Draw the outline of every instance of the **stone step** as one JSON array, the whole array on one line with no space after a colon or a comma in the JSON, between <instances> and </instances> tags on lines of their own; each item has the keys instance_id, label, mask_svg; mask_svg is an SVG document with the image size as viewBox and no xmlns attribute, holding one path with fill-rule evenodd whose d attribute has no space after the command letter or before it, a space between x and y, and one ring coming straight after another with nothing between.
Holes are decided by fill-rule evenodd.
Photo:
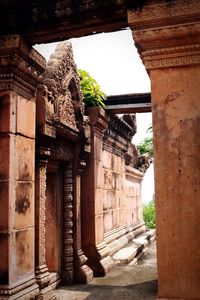
<instances>
[{"instance_id":1,"label":"stone step","mask_svg":"<svg viewBox=\"0 0 200 300\"><path fill-rule=\"evenodd\" d=\"M127 264L130 266L134 266L141 258L147 254L148 250L148 245L155 240L156 236L155 234L156 232L155 228L150 230L148 230L145 232L136 237L130 242L125 246L115 253L112 257L113 260L116 265L122 265Z\"/></svg>"},{"instance_id":2,"label":"stone step","mask_svg":"<svg viewBox=\"0 0 200 300\"><path fill-rule=\"evenodd\" d=\"M113 259L115 263L116 264L120 265L121 264L128 264L136 255L138 251L138 248L136 244L132 242L127 245L127 246L123 248L113 255Z\"/></svg>"}]
</instances>

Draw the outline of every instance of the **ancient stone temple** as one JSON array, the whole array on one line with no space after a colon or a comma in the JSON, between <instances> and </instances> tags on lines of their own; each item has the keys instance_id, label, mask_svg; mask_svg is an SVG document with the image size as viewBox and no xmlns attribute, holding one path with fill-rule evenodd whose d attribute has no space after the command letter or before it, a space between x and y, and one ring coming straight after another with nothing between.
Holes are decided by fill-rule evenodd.
<instances>
[{"instance_id":1,"label":"ancient stone temple","mask_svg":"<svg viewBox=\"0 0 200 300\"><path fill-rule=\"evenodd\" d=\"M141 188L143 173L138 170L139 166L138 151L131 142L133 136L136 132L136 122L135 115L125 115L121 118L107 113L100 107L84 109L83 97L70 43L64 42L59 44L45 67L45 60L35 50L30 54L35 60L28 58L29 47L16 35L4 40L3 46L5 47L2 74L6 65L12 67L12 73L7 75L1 87L6 89L1 92L1 142L0 146L1 156L1 189L2 208L1 213L1 242L2 260L0 265L1 283L0 293L2 297L16 299L26 297L44 299L54 299L53 289L60 283L69 284L76 282L86 283L96 275L105 275L114 264L114 254L135 237L146 230L142 217ZM16 56L10 54L14 43Z\"/></svg>"},{"instance_id":2,"label":"ancient stone temple","mask_svg":"<svg viewBox=\"0 0 200 300\"><path fill-rule=\"evenodd\" d=\"M92 1L85 0L67 1L53 0L35 1L9 1L1 1L0 18L1 22L0 31L0 295L1 299L18 299L39 297L54 298L52 290L61 279L66 283L75 280L87 281L92 276L92 272L103 273L110 268L113 244L116 229L117 239L122 246L120 227L128 241L127 230L134 231L130 226L131 215L127 216L126 224L121 223L128 209L122 200L120 207L112 202L115 185L117 197L122 192L117 178L121 171L115 167L117 159L125 172L122 179L128 186L133 175L131 161L128 157L130 149L124 152L124 145L128 142L122 132L129 132L129 128L124 122L130 125L130 120L108 120L109 116L101 112L96 113L91 121L84 117L78 86L71 66L62 69L61 65L66 66L62 59L63 47L59 48L46 69L44 58L31 47L35 44L61 40L100 32L120 30L129 26L140 55L150 77L152 90L152 103L155 158L155 189L157 216L158 286L158 299L200 299L200 238L198 230L200 224L199 185L200 170L199 161L199 131L200 91L199 87L200 69L200 0L148 0ZM84 196L83 172L88 172L92 179L87 189L98 188L89 210L83 209L88 199ZM113 146L114 128L118 131L117 122L123 129L118 136L113 160L109 158ZM87 220L84 216L84 212L90 214L91 237L86 239ZM92 177L93 172L103 174L105 186L97 185L96 177ZM94 149L95 142L100 145L98 154ZM135 173L138 185L141 176ZM59 73L53 71L57 64ZM140 217L136 221L140 229ZM105 194L109 197L109 201L104 198ZM57 232L60 226L62 233Z\"/></svg>"}]
</instances>

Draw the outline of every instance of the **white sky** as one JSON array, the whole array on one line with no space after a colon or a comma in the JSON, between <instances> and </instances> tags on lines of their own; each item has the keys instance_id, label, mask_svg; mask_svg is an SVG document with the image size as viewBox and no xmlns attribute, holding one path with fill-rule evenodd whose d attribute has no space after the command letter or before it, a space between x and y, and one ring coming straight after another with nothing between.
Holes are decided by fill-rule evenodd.
<instances>
[{"instance_id":1,"label":"white sky","mask_svg":"<svg viewBox=\"0 0 200 300\"><path fill-rule=\"evenodd\" d=\"M145 92L150 92L150 81L145 69L134 45L130 30L123 30L118 32L98 34L86 37L71 39L73 48L74 58L78 68L86 70L98 83L103 91L108 95L114 95ZM141 113L137 115L137 133L133 139L133 143L137 144L150 134L146 133L147 129L152 122L151 113ZM50 44L35 45L35 48L48 60L50 56L54 51L57 43L52 43ZM143 201L146 202L145 197L149 199L153 193L152 186L153 169L152 167L148 174L148 170L145 177L149 177L152 179L144 180L145 191L147 191L146 196L143 197ZM152 183L146 184L146 180Z\"/></svg>"}]
</instances>

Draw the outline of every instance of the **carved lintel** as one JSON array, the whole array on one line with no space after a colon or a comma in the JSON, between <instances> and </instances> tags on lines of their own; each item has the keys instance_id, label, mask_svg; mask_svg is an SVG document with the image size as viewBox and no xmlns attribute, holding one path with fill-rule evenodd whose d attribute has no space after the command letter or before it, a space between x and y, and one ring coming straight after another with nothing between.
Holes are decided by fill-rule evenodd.
<instances>
[{"instance_id":1,"label":"carved lintel","mask_svg":"<svg viewBox=\"0 0 200 300\"><path fill-rule=\"evenodd\" d=\"M147 4L140 10L128 10L128 19L136 45L147 70L162 68L200 64L200 0L175 0L168 3L165 1L155 4Z\"/></svg>"}]
</instances>

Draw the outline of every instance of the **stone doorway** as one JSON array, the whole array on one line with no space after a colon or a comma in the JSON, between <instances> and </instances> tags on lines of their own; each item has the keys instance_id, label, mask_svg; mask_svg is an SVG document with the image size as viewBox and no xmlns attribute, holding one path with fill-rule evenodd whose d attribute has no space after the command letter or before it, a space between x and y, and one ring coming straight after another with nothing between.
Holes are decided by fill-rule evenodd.
<instances>
[{"instance_id":1,"label":"stone doorway","mask_svg":"<svg viewBox=\"0 0 200 300\"><path fill-rule=\"evenodd\" d=\"M46 260L48 269L51 275L51 278L55 276L59 278L61 273L62 257L62 229L63 225L62 218L61 214L63 206L63 174L62 169L59 163L49 162L47 169L47 177L46 198L47 196L46 203Z\"/></svg>"}]
</instances>

